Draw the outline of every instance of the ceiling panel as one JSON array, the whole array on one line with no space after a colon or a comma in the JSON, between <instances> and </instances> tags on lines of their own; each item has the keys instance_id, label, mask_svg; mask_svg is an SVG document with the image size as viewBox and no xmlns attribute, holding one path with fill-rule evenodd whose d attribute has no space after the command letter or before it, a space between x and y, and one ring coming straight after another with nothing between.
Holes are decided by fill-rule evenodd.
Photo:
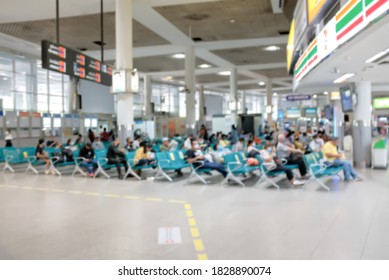
<instances>
[{"instance_id":1,"label":"ceiling panel","mask_svg":"<svg viewBox=\"0 0 389 280\"><path fill-rule=\"evenodd\" d=\"M100 14L63 18L60 19L60 39L61 43L73 48L85 48L88 50L99 50L100 46L92 42L100 40ZM0 32L38 44L44 39L56 41L56 30L55 19L50 20L44 20L24 22L0 24ZM167 44L167 41L162 38L134 20L133 26L134 36L133 41L134 47L140 47ZM115 49L115 13L111 12L104 14L104 40L106 44L106 49Z\"/></svg>"},{"instance_id":2,"label":"ceiling panel","mask_svg":"<svg viewBox=\"0 0 389 280\"><path fill-rule=\"evenodd\" d=\"M191 37L200 37L204 41L232 40L278 36L280 31L288 31L290 23L284 14L273 14L271 6L270 0L226 0L214 2L157 7L156 10L158 12L188 36L191 32Z\"/></svg>"},{"instance_id":3,"label":"ceiling panel","mask_svg":"<svg viewBox=\"0 0 389 280\"><path fill-rule=\"evenodd\" d=\"M259 70L255 70L252 72L266 76L270 78L278 78L285 77L289 76L289 75L286 68L279 68L277 69Z\"/></svg>"},{"instance_id":4,"label":"ceiling panel","mask_svg":"<svg viewBox=\"0 0 389 280\"><path fill-rule=\"evenodd\" d=\"M213 51L213 53L232 63L236 65L244 65L259 64L274 63L285 62L286 58L286 45L278 45L280 48L280 50L271 52L269 51L265 51L263 46L259 47L254 47L234 49L229 49Z\"/></svg>"}]
</instances>

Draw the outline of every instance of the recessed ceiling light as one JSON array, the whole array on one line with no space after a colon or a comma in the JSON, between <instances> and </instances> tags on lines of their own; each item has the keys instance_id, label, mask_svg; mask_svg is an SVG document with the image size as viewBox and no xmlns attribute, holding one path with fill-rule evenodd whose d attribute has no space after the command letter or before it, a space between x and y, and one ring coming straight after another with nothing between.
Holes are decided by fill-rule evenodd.
<instances>
[{"instance_id":1,"label":"recessed ceiling light","mask_svg":"<svg viewBox=\"0 0 389 280\"><path fill-rule=\"evenodd\" d=\"M173 80L173 77L172 76L168 76L163 78L162 79L162 80L169 81Z\"/></svg>"},{"instance_id":2,"label":"recessed ceiling light","mask_svg":"<svg viewBox=\"0 0 389 280\"><path fill-rule=\"evenodd\" d=\"M1 78L4 80L8 80L10 78L6 77Z\"/></svg>"},{"instance_id":3,"label":"recessed ceiling light","mask_svg":"<svg viewBox=\"0 0 389 280\"><path fill-rule=\"evenodd\" d=\"M268 51L276 51L280 50L280 47L278 46L273 45L265 47L264 46L263 50Z\"/></svg>"},{"instance_id":4,"label":"recessed ceiling light","mask_svg":"<svg viewBox=\"0 0 389 280\"><path fill-rule=\"evenodd\" d=\"M322 94L327 95L328 95L328 92L326 91Z\"/></svg>"},{"instance_id":5,"label":"recessed ceiling light","mask_svg":"<svg viewBox=\"0 0 389 280\"><path fill-rule=\"evenodd\" d=\"M197 67L204 69L209 68L212 66L208 64L202 64Z\"/></svg>"},{"instance_id":6,"label":"recessed ceiling light","mask_svg":"<svg viewBox=\"0 0 389 280\"><path fill-rule=\"evenodd\" d=\"M236 22L234 18L231 18L230 21L230 23L235 23Z\"/></svg>"},{"instance_id":7,"label":"recessed ceiling light","mask_svg":"<svg viewBox=\"0 0 389 280\"><path fill-rule=\"evenodd\" d=\"M265 84L266 83L262 81L258 83L260 86L264 86Z\"/></svg>"},{"instance_id":8,"label":"recessed ceiling light","mask_svg":"<svg viewBox=\"0 0 389 280\"><path fill-rule=\"evenodd\" d=\"M224 76L228 76L232 74L231 73L230 71L221 71L223 72L219 72L218 75Z\"/></svg>"},{"instance_id":9,"label":"recessed ceiling light","mask_svg":"<svg viewBox=\"0 0 389 280\"><path fill-rule=\"evenodd\" d=\"M355 73L347 73L338 78L333 81L333 83L337 83L335 84L341 83L354 76L355 76Z\"/></svg>"},{"instance_id":10,"label":"recessed ceiling light","mask_svg":"<svg viewBox=\"0 0 389 280\"><path fill-rule=\"evenodd\" d=\"M316 93L314 96L313 94L313 98L316 99L317 97Z\"/></svg>"},{"instance_id":11,"label":"recessed ceiling light","mask_svg":"<svg viewBox=\"0 0 389 280\"><path fill-rule=\"evenodd\" d=\"M274 91L273 96L277 96L278 95L276 91L275 93Z\"/></svg>"},{"instance_id":12,"label":"recessed ceiling light","mask_svg":"<svg viewBox=\"0 0 389 280\"><path fill-rule=\"evenodd\" d=\"M181 53L178 53L171 56L174 58L177 59L184 59L185 58L185 54Z\"/></svg>"}]
</instances>

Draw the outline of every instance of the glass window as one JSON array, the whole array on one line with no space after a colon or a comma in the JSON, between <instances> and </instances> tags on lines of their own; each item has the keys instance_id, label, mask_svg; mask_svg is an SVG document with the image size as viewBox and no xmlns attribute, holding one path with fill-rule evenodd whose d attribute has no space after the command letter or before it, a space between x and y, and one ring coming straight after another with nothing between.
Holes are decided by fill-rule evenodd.
<instances>
[{"instance_id":1,"label":"glass window","mask_svg":"<svg viewBox=\"0 0 389 280\"><path fill-rule=\"evenodd\" d=\"M0 54L0 70L4 70L9 72L13 72L13 64L12 57L9 56L5 54L1 53Z\"/></svg>"},{"instance_id":2,"label":"glass window","mask_svg":"<svg viewBox=\"0 0 389 280\"><path fill-rule=\"evenodd\" d=\"M31 73L31 65L30 61L25 59L21 60L22 59L16 59L15 62L15 72L18 73L30 75Z\"/></svg>"},{"instance_id":3,"label":"glass window","mask_svg":"<svg viewBox=\"0 0 389 280\"><path fill-rule=\"evenodd\" d=\"M40 112L48 112L48 96L46 95L38 95L37 98L37 110Z\"/></svg>"}]
</instances>

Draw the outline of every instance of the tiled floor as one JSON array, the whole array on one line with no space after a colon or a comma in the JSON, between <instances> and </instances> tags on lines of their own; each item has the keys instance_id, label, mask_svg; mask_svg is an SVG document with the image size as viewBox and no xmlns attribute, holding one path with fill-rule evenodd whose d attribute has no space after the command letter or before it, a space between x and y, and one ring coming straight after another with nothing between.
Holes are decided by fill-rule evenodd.
<instances>
[{"instance_id":1,"label":"tiled floor","mask_svg":"<svg viewBox=\"0 0 389 280\"><path fill-rule=\"evenodd\" d=\"M0 259L198 259L183 202L187 201L191 206L208 259L389 259L389 203L388 170L362 170L365 181L346 184L338 181L330 182L332 192L320 191L313 182L305 191L291 188L285 180L280 191L262 186L253 189L254 180L249 181L245 190L237 186L223 187L218 184L222 179L218 176L212 177L212 184L205 186L198 184L184 185L186 176L176 182L143 180L139 182L129 177L126 181L99 179L27 175L23 173L11 174L0 174ZM172 245L158 245L158 227L179 226L183 243Z\"/></svg>"}]
</instances>

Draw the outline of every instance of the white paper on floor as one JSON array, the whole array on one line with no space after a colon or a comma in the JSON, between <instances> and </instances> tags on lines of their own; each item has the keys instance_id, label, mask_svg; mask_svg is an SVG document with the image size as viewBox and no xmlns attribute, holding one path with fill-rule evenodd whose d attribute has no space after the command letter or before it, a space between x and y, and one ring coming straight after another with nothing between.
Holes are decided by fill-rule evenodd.
<instances>
[{"instance_id":1,"label":"white paper on floor","mask_svg":"<svg viewBox=\"0 0 389 280\"><path fill-rule=\"evenodd\" d=\"M163 227L158 229L158 244L163 245L173 244L177 244L182 243L181 235L179 227Z\"/></svg>"}]
</instances>

